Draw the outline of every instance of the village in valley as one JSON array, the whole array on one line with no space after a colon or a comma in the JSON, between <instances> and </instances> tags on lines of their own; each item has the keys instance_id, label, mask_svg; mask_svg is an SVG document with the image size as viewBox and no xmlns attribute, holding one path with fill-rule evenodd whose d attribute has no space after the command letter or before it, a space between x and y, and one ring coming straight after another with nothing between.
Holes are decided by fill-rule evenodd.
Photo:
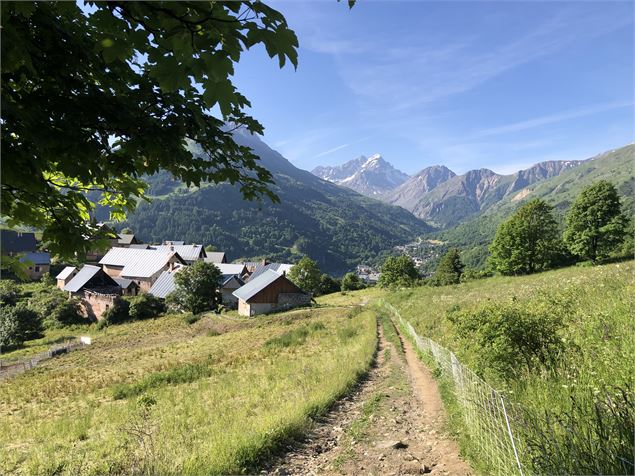
<instances>
[{"instance_id":1,"label":"village in valley","mask_svg":"<svg viewBox=\"0 0 635 476\"><path fill-rule=\"evenodd\" d=\"M182 241L165 241L159 245L143 243L132 233L119 233L111 241L109 249L102 251L96 249L87 254L85 262L77 266L65 266L60 272L53 275L57 288L80 300L82 312L87 319L99 321L107 310L113 307L116 301L125 296L135 296L146 293L164 300L176 287L174 276L185 267L200 261L212 264L220 270L221 279L217 286L221 295L219 301L225 309L237 309L240 316L253 316L310 304L312 297L311 292L301 289L286 276L294 264L270 262L266 260L229 263L225 252L207 251L201 244L186 244ZM37 241L34 233L2 230L3 255L18 257L28 278L36 280L51 272L51 254L44 251L37 251Z\"/></svg>"}]
</instances>

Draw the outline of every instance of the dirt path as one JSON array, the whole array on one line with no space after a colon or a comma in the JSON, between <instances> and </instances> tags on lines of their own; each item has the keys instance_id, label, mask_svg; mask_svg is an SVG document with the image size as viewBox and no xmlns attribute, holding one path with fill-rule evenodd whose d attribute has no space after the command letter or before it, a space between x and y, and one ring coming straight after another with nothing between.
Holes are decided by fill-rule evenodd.
<instances>
[{"instance_id":1,"label":"dirt path","mask_svg":"<svg viewBox=\"0 0 635 476\"><path fill-rule=\"evenodd\" d=\"M443 433L445 415L434 379L418 359L409 343L399 339L393 332L391 342L387 340L380 325L377 358L366 379L353 393L339 402L328 415L316 423L315 427L304 439L262 472L274 475L333 475L340 474L399 475L403 474L466 475L472 474L468 465L459 458L457 445Z\"/></svg>"}]
</instances>

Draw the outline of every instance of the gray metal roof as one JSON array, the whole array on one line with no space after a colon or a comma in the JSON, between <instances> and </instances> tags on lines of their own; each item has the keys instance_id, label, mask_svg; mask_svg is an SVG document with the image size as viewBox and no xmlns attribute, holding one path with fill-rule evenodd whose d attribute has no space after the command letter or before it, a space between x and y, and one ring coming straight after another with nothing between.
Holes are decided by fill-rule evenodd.
<instances>
[{"instance_id":1,"label":"gray metal roof","mask_svg":"<svg viewBox=\"0 0 635 476\"><path fill-rule=\"evenodd\" d=\"M234 296L244 301L248 301L252 297L283 276L272 270L266 270L255 279L251 280L246 284L233 292Z\"/></svg>"},{"instance_id":2,"label":"gray metal roof","mask_svg":"<svg viewBox=\"0 0 635 476\"><path fill-rule=\"evenodd\" d=\"M66 266L56 277L56 279L65 279L71 275L71 274L77 270L77 268L73 266Z\"/></svg>"},{"instance_id":3,"label":"gray metal roof","mask_svg":"<svg viewBox=\"0 0 635 476\"><path fill-rule=\"evenodd\" d=\"M0 232L0 246L3 253L31 252L36 250L37 243L34 233L30 232L19 232L12 230L2 229Z\"/></svg>"},{"instance_id":4,"label":"gray metal roof","mask_svg":"<svg viewBox=\"0 0 635 476\"><path fill-rule=\"evenodd\" d=\"M118 244L132 244L136 239L134 234L118 234Z\"/></svg>"},{"instance_id":5,"label":"gray metal roof","mask_svg":"<svg viewBox=\"0 0 635 476\"><path fill-rule=\"evenodd\" d=\"M256 278L266 271L270 270L274 271L280 275L289 271L293 266L292 264L280 263L270 263L265 265L261 264L257 265L252 273L249 278L250 281L255 278Z\"/></svg>"},{"instance_id":6,"label":"gray metal roof","mask_svg":"<svg viewBox=\"0 0 635 476\"><path fill-rule=\"evenodd\" d=\"M205 258L206 263L207 262L216 263L222 263L226 261L226 257L224 252L206 252L207 258Z\"/></svg>"},{"instance_id":7,"label":"gray metal roof","mask_svg":"<svg viewBox=\"0 0 635 476\"><path fill-rule=\"evenodd\" d=\"M225 288L236 289L244 285L244 281L238 276L234 274L230 274L226 275L224 274L221 278L221 288ZM234 281L237 285L230 288L230 286L229 285Z\"/></svg>"},{"instance_id":8,"label":"gray metal roof","mask_svg":"<svg viewBox=\"0 0 635 476\"><path fill-rule=\"evenodd\" d=\"M116 248L112 248L99 262L99 264L110 266L119 266L123 267L121 277L135 278L142 277L151 277L163 268L175 253L179 261L183 261L177 253L152 249Z\"/></svg>"},{"instance_id":9,"label":"gray metal roof","mask_svg":"<svg viewBox=\"0 0 635 476\"><path fill-rule=\"evenodd\" d=\"M82 269L64 286L64 291L76 292L78 291L99 272L102 271L100 267L92 265L84 265Z\"/></svg>"},{"instance_id":10,"label":"gray metal roof","mask_svg":"<svg viewBox=\"0 0 635 476\"><path fill-rule=\"evenodd\" d=\"M26 253L20 257L19 261L23 263L27 262L31 262L35 265L45 265L50 264L50 253L46 252L32 252Z\"/></svg>"},{"instance_id":11,"label":"gray metal roof","mask_svg":"<svg viewBox=\"0 0 635 476\"><path fill-rule=\"evenodd\" d=\"M186 243L183 241L177 241L169 240L165 240L163 243L163 245L183 245Z\"/></svg>"},{"instance_id":12,"label":"gray metal roof","mask_svg":"<svg viewBox=\"0 0 635 476\"><path fill-rule=\"evenodd\" d=\"M164 271L155 282L148 292L148 293L153 295L159 298L165 298L169 294L175 290L174 274L175 272Z\"/></svg>"},{"instance_id":13,"label":"gray metal roof","mask_svg":"<svg viewBox=\"0 0 635 476\"><path fill-rule=\"evenodd\" d=\"M133 249L149 249L150 247L150 245L149 244L141 243L136 243L128 246L128 248Z\"/></svg>"},{"instance_id":14,"label":"gray metal roof","mask_svg":"<svg viewBox=\"0 0 635 476\"><path fill-rule=\"evenodd\" d=\"M225 263L212 263L220 270L223 275L236 275L240 276L246 272L246 268L243 264Z\"/></svg>"},{"instance_id":15,"label":"gray metal roof","mask_svg":"<svg viewBox=\"0 0 635 476\"><path fill-rule=\"evenodd\" d=\"M135 282L132 280L124 278L116 277L112 279L123 289L127 289L129 288L132 283L136 286L137 286Z\"/></svg>"},{"instance_id":16,"label":"gray metal roof","mask_svg":"<svg viewBox=\"0 0 635 476\"><path fill-rule=\"evenodd\" d=\"M182 259L188 261L194 261L198 260L201 256L203 250L203 246L194 244L190 245L175 245L161 245L151 247L157 251L170 252L177 252Z\"/></svg>"}]
</instances>

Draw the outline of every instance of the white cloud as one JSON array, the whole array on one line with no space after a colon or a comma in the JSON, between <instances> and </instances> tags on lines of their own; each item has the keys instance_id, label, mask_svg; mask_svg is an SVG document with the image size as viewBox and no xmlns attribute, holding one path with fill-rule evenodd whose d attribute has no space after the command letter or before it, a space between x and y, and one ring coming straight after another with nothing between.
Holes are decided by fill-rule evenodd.
<instances>
[{"instance_id":1,"label":"white cloud","mask_svg":"<svg viewBox=\"0 0 635 476\"><path fill-rule=\"evenodd\" d=\"M320 153L314 156L313 158L319 158L330 154L348 147L352 144L347 143L335 147Z\"/></svg>"},{"instance_id":2,"label":"white cloud","mask_svg":"<svg viewBox=\"0 0 635 476\"><path fill-rule=\"evenodd\" d=\"M592 115L613 110L634 106L633 102L614 102L606 104L592 106L539 117L502 126L482 130L476 133L473 137L481 137L516 132L541 126L568 120Z\"/></svg>"}]
</instances>

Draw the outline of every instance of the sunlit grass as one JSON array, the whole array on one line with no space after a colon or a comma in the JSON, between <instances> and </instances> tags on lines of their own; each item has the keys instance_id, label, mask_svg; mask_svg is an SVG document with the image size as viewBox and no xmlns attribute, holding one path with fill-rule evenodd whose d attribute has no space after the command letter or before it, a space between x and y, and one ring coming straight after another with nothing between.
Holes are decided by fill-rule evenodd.
<instances>
[{"instance_id":1,"label":"sunlit grass","mask_svg":"<svg viewBox=\"0 0 635 476\"><path fill-rule=\"evenodd\" d=\"M363 312L351 317L340 309L318 309L277 315L248 321L208 317L188 326L179 316L109 327L98 335L93 346L47 362L34 370L0 385L0 473L33 474L105 474L134 471L167 474L217 474L249 471L286 439L306 429L312 415L322 412L339 396L349 389L370 364L376 345L376 322L372 312ZM299 331L303 338L292 345L265 345L269 341ZM140 427L148 437L134 436Z\"/></svg>"}]
</instances>

